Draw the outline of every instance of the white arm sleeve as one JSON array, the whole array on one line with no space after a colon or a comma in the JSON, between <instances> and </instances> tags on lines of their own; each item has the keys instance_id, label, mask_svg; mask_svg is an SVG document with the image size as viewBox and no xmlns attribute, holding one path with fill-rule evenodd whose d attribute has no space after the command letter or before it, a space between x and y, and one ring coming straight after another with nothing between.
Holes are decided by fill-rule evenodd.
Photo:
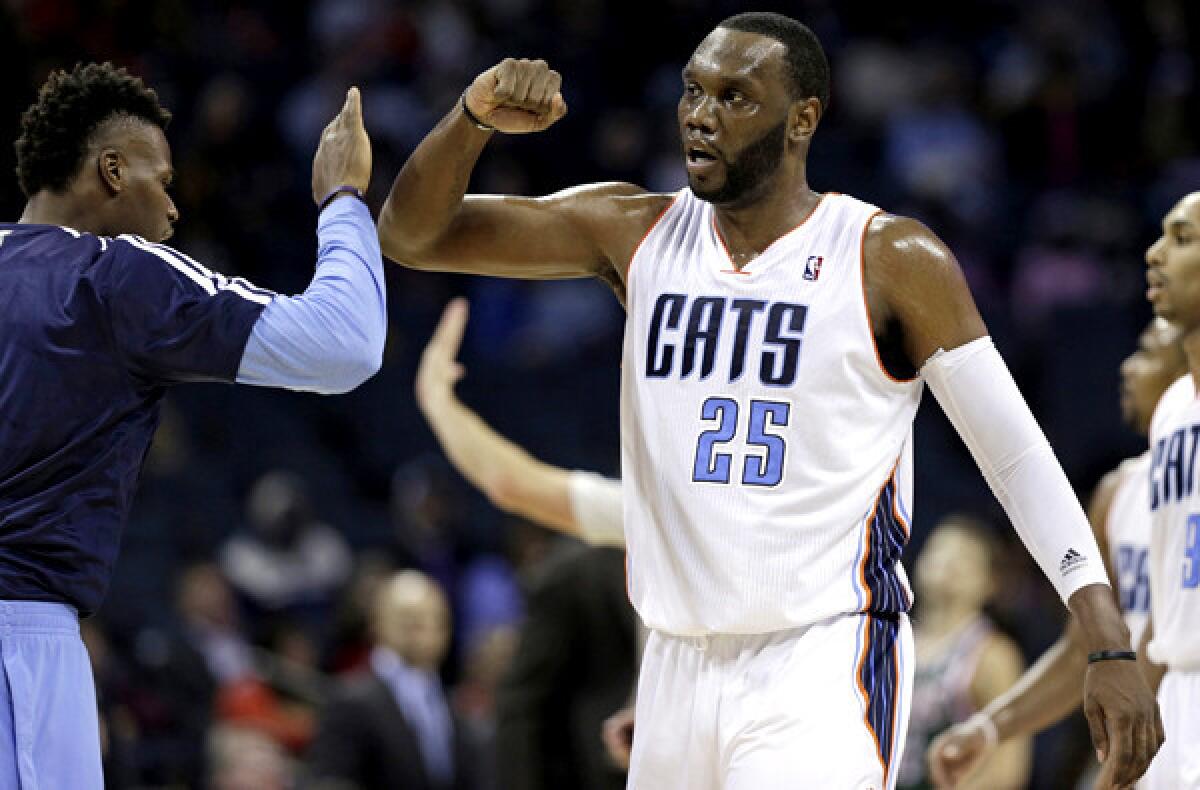
<instances>
[{"instance_id":1,"label":"white arm sleeve","mask_svg":"<svg viewBox=\"0 0 1200 790\"><path fill-rule=\"evenodd\" d=\"M988 483L1026 547L1065 602L1079 588L1096 583L1108 584L1103 563L1087 518L1049 444L989 337L983 337L950 351L939 349L921 369L924 379L971 452Z\"/></svg>"},{"instance_id":2,"label":"white arm sleeve","mask_svg":"<svg viewBox=\"0 0 1200 790\"><path fill-rule=\"evenodd\" d=\"M601 545L625 548L625 542L623 527L623 508L622 485L620 481L606 478L594 473L576 470L569 473L569 497L572 511L583 541L592 545Z\"/></svg>"}]
</instances>

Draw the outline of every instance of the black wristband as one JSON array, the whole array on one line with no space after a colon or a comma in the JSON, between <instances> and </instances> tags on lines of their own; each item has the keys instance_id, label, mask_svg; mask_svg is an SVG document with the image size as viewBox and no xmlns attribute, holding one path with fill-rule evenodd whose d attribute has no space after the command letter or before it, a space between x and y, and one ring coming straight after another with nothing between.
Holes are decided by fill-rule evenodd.
<instances>
[{"instance_id":1,"label":"black wristband","mask_svg":"<svg viewBox=\"0 0 1200 790\"><path fill-rule=\"evenodd\" d=\"M460 103L464 114L470 122L474 124L480 131L495 131L495 127L480 120L470 109L465 100L466 94L465 90L460 99Z\"/></svg>"},{"instance_id":2,"label":"black wristband","mask_svg":"<svg viewBox=\"0 0 1200 790\"><path fill-rule=\"evenodd\" d=\"M330 191L322 200L319 205L318 214L322 213L335 198L341 194L353 195L365 204L366 200L361 190L356 187L349 185L341 185Z\"/></svg>"},{"instance_id":3,"label":"black wristband","mask_svg":"<svg viewBox=\"0 0 1200 790\"><path fill-rule=\"evenodd\" d=\"M1108 660L1116 660L1137 661L1137 652L1130 650L1103 650L1089 653L1086 660L1090 664Z\"/></svg>"}]
</instances>

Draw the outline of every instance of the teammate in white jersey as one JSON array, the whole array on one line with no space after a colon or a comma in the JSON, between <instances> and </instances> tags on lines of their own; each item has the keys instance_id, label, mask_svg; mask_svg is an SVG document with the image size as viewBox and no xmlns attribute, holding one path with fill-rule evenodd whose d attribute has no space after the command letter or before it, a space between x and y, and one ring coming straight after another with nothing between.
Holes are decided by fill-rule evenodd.
<instances>
[{"instance_id":1,"label":"teammate in white jersey","mask_svg":"<svg viewBox=\"0 0 1200 790\"><path fill-rule=\"evenodd\" d=\"M1069 623L1063 634L1015 684L981 711L946 731L931 744L928 755L932 775L939 786L954 787L969 779L977 784L974 768L1000 744L1036 734L1056 723L1078 708L1086 663L1086 650L1077 627ZM1101 479L1092 497L1088 511L1094 534L1117 584L1118 599L1134 645L1140 642L1149 614L1150 599L1148 557L1150 538L1150 522L1148 476L1152 457L1148 451L1121 464ZM1147 434L1154 411L1168 387L1187 371L1179 329L1161 319L1156 319L1140 334L1138 348L1121 364L1121 409L1125 422L1142 436Z\"/></svg>"},{"instance_id":2,"label":"teammate in white jersey","mask_svg":"<svg viewBox=\"0 0 1200 790\"><path fill-rule=\"evenodd\" d=\"M1200 440L1200 403L1194 396L1185 406L1154 417L1150 438L1152 458L1149 476L1149 498L1152 522L1150 557L1151 619L1145 640L1150 661L1167 669L1158 691L1168 742L1146 778L1152 788L1200 789L1200 658L1200 486L1196 485L1196 462ZM1193 384L1200 375L1200 192L1193 192L1179 201L1164 217L1162 236L1147 250L1147 295L1157 315L1177 325L1183 333L1183 343Z\"/></svg>"},{"instance_id":3,"label":"teammate in white jersey","mask_svg":"<svg viewBox=\"0 0 1200 790\"><path fill-rule=\"evenodd\" d=\"M703 40L685 67L678 119L690 185L675 195L653 194L630 184L594 184L545 197L465 196L472 168L493 132L540 132L565 115L559 76L542 61L507 60L477 77L456 106L414 151L394 183L378 222L385 255L416 268L530 278L598 277L616 288L628 307L622 389L622 456L631 599L651 632L642 663L630 787L738 790L805 787L880 788L894 784L893 762L902 750L912 669L909 589L899 562L911 508L911 427L924 382L928 383L970 448L1029 549L1080 621L1089 651L1129 650L1128 632L1111 597L1097 547L1065 476L989 338L954 257L927 228L847 196L814 193L805 180L807 151L828 100L828 64L811 30L778 14L750 13L728 18ZM1143 771L1160 742L1154 699L1134 665L1103 660L1089 668L1085 705L1109 785L1127 784Z\"/></svg>"}]
</instances>

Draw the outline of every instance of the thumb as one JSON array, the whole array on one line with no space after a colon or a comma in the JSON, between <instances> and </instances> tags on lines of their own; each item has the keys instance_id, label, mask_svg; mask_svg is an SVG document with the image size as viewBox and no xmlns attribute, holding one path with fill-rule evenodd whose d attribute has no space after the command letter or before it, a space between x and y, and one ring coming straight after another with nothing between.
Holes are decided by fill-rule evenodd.
<instances>
[{"instance_id":1,"label":"thumb","mask_svg":"<svg viewBox=\"0 0 1200 790\"><path fill-rule=\"evenodd\" d=\"M353 85L347 92L346 99L340 115L345 122L355 124L361 123L361 97L359 89Z\"/></svg>"},{"instance_id":2,"label":"thumb","mask_svg":"<svg viewBox=\"0 0 1200 790\"><path fill-rule=\"evenodd\" d=\"M947 759L956 759L961 755L962 750L958 743L954 742L950 742L943 747L941 751L943 756Z\"/></svg>"},{"instance_id":3,"label":"thumb","mask_svg":"<svg viewBox=\"0 0 1200 790\"><path fill-rule=\"evenodd\" d=\"M556 121L561 119L567 114L568 108L564 98L561 93L557 93L553 98L551 104L551 117Z\"/></svg>"}]
</instances>

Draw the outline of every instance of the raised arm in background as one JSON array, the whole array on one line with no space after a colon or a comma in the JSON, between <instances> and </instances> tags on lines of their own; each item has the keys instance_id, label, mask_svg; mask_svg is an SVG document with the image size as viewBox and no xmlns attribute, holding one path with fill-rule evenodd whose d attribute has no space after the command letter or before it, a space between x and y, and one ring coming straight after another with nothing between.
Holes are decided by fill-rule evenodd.
<instances>
[{"instance_id":1,"label":"raised arm in background","mask_svg":"<svg viewBox=\"0 0 1200 790\"><path fill-rule=\"evenodd\" d=\"M421 358L415 384L417 404L452 464L498 508L592 544L624 547L620 483L591 473L564 469L543 462L497 432L455 395L454 387L466 371L456 360L468 319L468 304L461 297L449 303Z\"/></svg>"}]
</instances>

